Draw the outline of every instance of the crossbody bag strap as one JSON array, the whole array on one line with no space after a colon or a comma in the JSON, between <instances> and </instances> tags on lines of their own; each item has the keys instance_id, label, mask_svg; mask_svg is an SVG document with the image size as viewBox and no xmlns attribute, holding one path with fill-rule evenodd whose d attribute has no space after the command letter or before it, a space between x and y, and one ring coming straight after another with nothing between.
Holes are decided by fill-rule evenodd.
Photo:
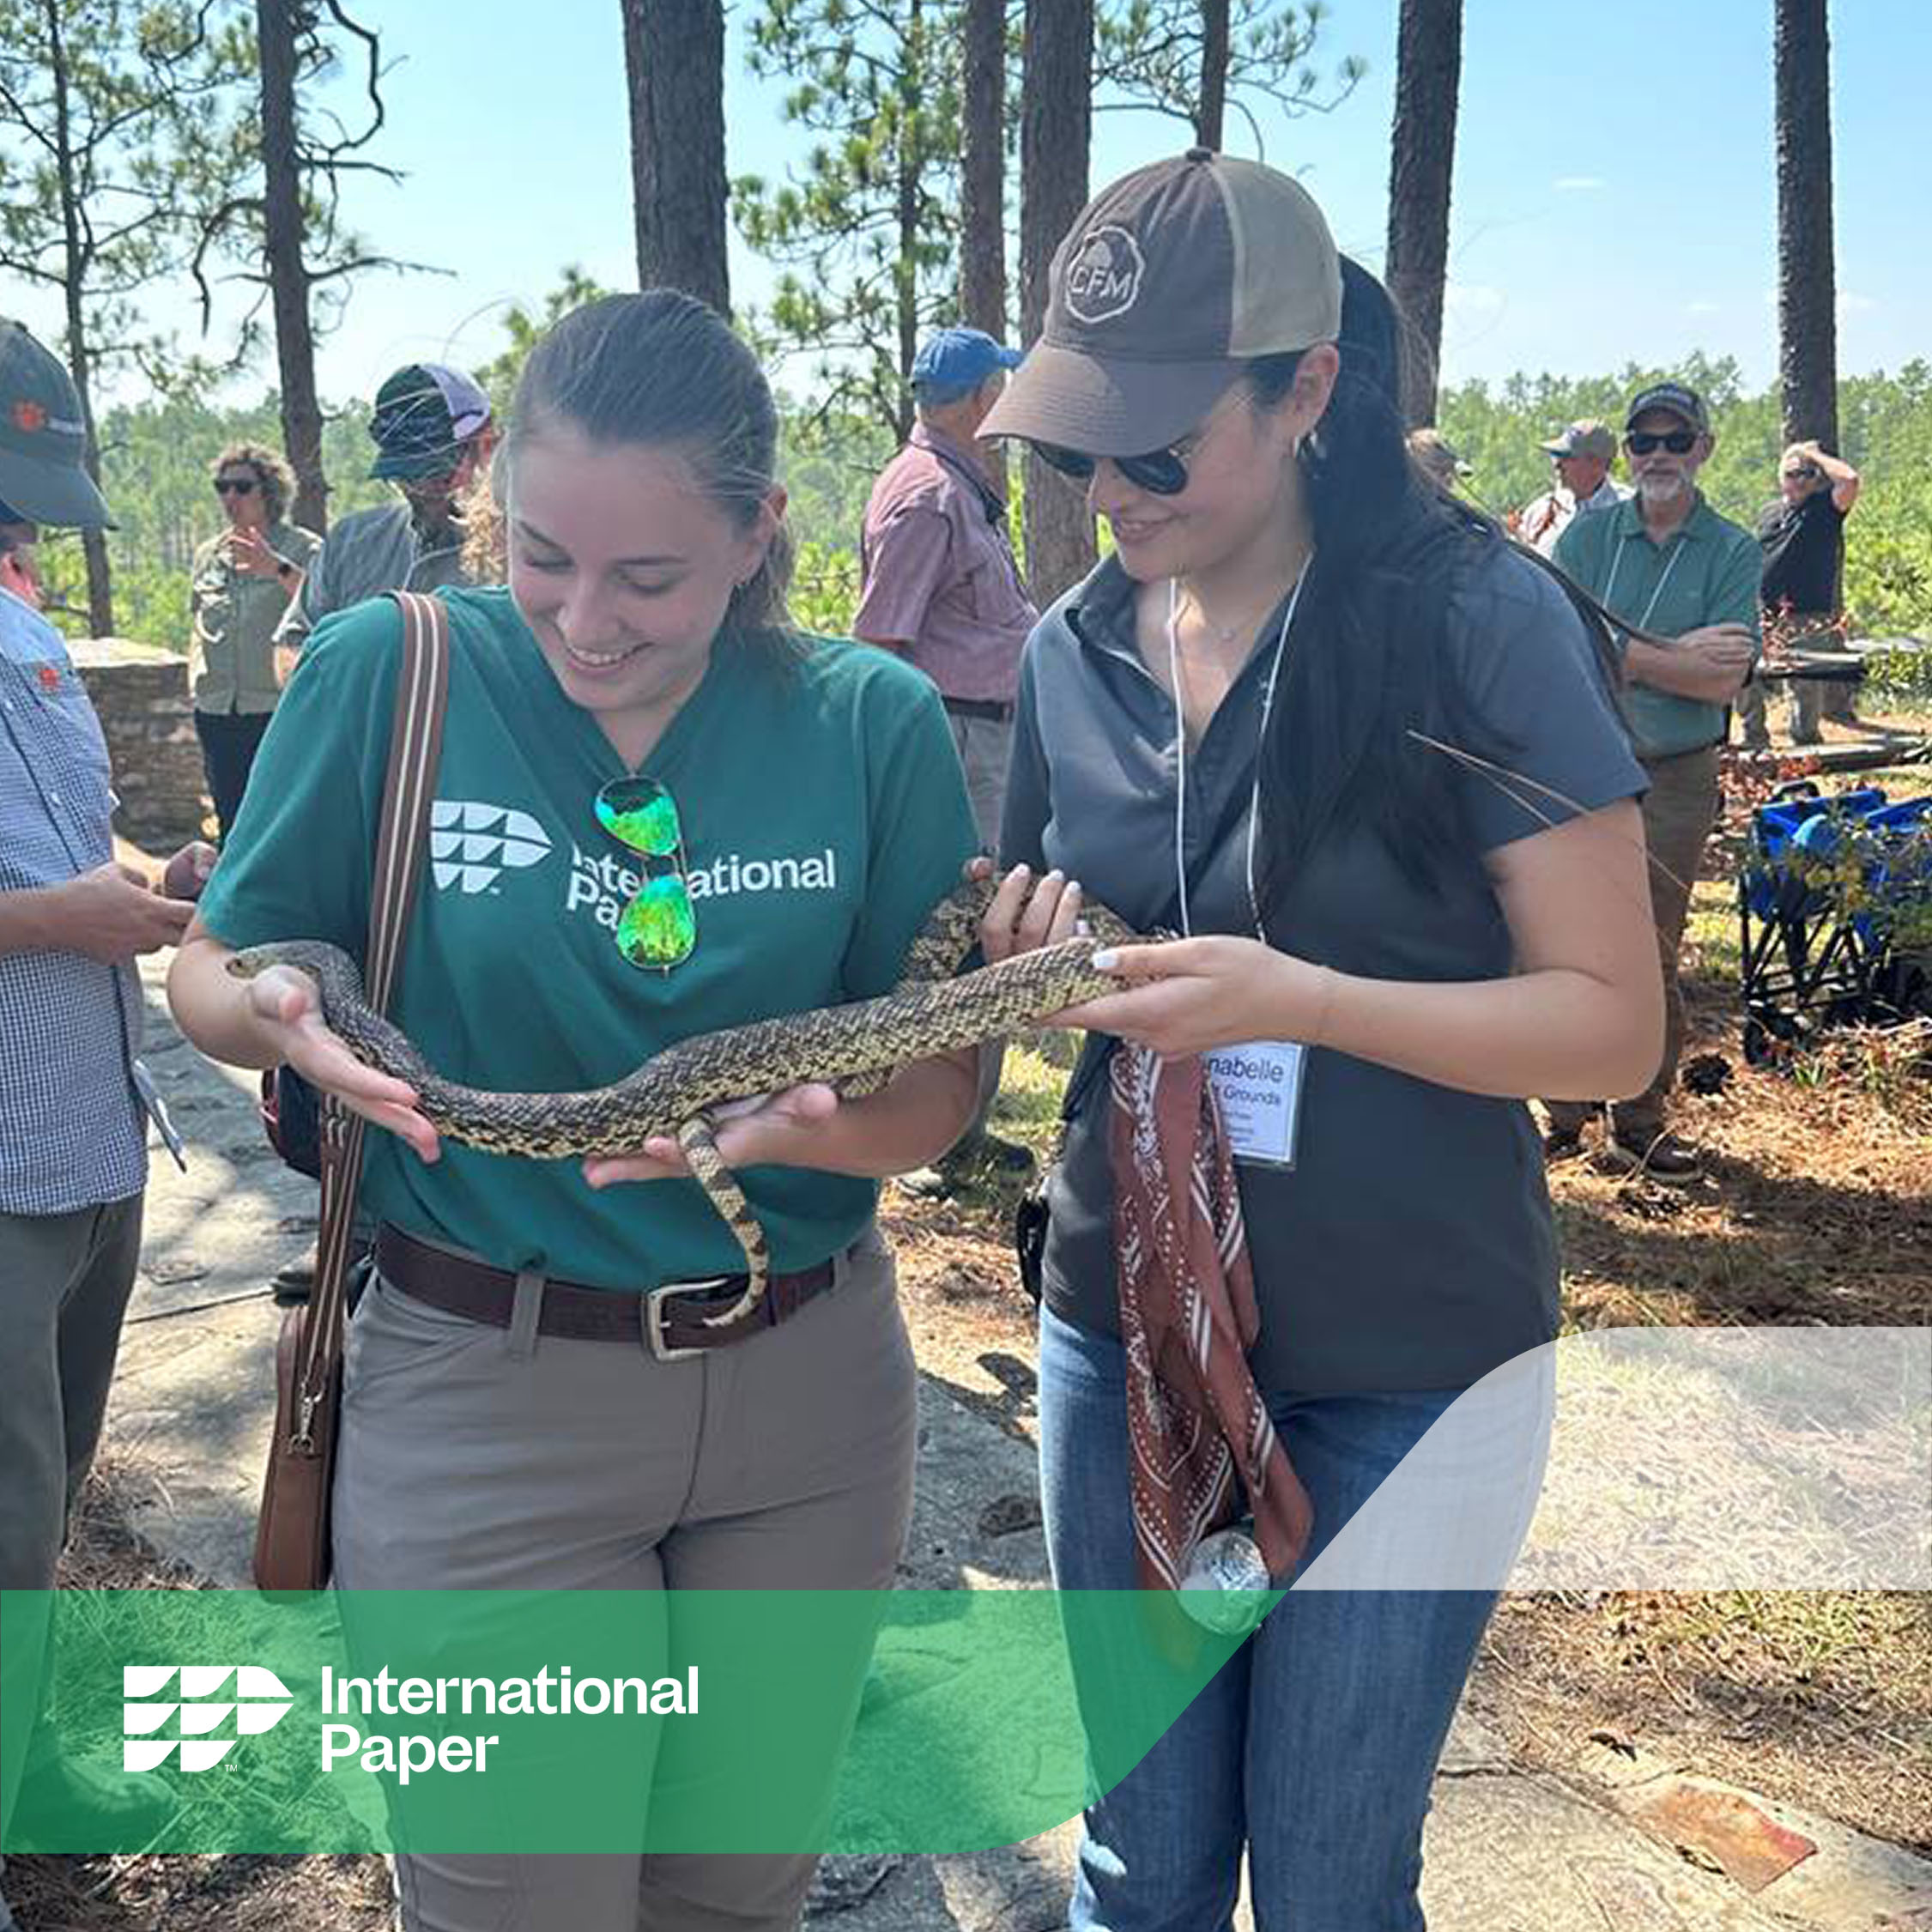
<instances>
[{"instance_id":1,"label":"crossbody bag strap","mask_svg":"<svg viewBox=\"0 0 1932 1932\"><path fill-rule=\"evenodd\" d=\"M388 1007L429 832L430 813L447 700L449 651L447 609L439 600L425 593L392 592L403 615L403 640L389 760L372 877L365 982L368 1003L379 1014ZM304 1336L300 1385L306 1398L322 1401L342 1349L354 1204L359 1187L366 1123L332 1097L324 1096L320 1110L322 1191L314 1297Z\"/></svg>"}]
</instances>

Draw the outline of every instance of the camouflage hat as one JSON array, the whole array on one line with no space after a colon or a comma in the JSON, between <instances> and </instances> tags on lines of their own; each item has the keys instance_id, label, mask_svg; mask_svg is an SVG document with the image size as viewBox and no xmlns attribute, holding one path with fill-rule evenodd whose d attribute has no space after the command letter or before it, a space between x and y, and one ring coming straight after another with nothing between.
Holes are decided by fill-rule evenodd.
<instances>
[{"instance_id":1,"label":"camouflage hat","mask_svg":"<svg viewBox=\"0 0 1932 1932\"><path fill-rule=\"evenodd\" d=\"M18 323L0 318L0 499L23 520L61 527L113 527L106 504L84 465L87 439L78 393L70 376L57 358Z\"/></svg>"},{"instance_id":2,"label":"camouflage hat","mask_svg":"<svg viewBox=\"0 0 1932 1932\"><path fill-rule=\"evenodd\" d=\"M368 431L379 452L369 473L372 478L409 481L448 475L460 459L465 445L492 421L488 397L469 374L441 365L414 363L394 372L379 389Z\"/></svg>"},{"instance_id":3,"label":"camouflage hat","mask_svg":"<svg viewBox=\"0 0 1932 1932\"><path fill-rule=\"evenodd\" d=\"M1043 333L981 428L983 437L1018 437L1105 456L1130 455L1166 445L1195 427L1251 360L1334 341L1340 332L1341 285L1336 250L1321 210L1298 182L1260 164L1198 148L1136 171L1103 190L1084 209L1054 256Z\"/></svg>"}]
</instances>

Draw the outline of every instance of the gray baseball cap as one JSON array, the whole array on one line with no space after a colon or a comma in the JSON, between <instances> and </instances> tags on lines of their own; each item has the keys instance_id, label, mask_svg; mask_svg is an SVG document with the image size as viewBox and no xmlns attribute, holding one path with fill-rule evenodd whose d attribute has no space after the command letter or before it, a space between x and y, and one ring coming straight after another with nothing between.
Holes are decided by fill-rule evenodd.
<instances>
[{"instance_id":1,"label":"gray baseball cap","mask_svg":"<svg viewBox=\"0 0 1932 1932\"><path fill-rule=\"evenodd\" d=\"M1335 340L1340 332L1341 276L1335 247L1320 209L1295 180L1257 163L1198 148L1136 171L1106 187L1084 209L1054 256L1043 331L979 433L1054 444L1095 455L1130 455L1168 445L1195 427L1251 360Z\"/></svg>"},{"instance_id":2,"label":"gray baseball cap","mask_svg":"<svg viewBox=\"0 0 1932 1932\"><path fill-rule=\"evenodd\" d=\"M113 527L105 500L85 469L86 435L78 393L70 376L57 358L17 322L0 318L0 500L26 520L60 527Z\"/></svg>"},{"instance_id":3,"label":"gray baseball cap","mask_svg":"<svg viewBox=\"0 0 1932 1932\"><path fill-rule=\"evenodd\" d=\"M1541 442L1539 448L1553 457L1588 457L1611 462L1616 454L1616 437L1608 426L1599 419L1581 419L1570 424L1554 436Z\"/></svg>"}]
</instances>

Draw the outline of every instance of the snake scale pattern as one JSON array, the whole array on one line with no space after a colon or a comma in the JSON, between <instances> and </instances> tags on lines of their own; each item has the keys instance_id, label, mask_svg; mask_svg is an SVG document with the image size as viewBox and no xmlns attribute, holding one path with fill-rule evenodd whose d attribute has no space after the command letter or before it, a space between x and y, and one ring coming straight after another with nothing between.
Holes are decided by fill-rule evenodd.
<instances>
[{"instance_id":1,"label":"snake scale pattern","mask_svg":"<svg viewBox=\"0 0 1932 1932\"><path fill-rule=\"evenodd\" d=\"M960 974L996 881L964 884L938 904L913 942L899 984L887 995L691 1037L668 1048L613 1085L566 1093L493 1092L466 1086L441 1075L398 1028L368 1008L358 965L338 948L317 941L285 941L236 952L227 970L245 978L278 963L304 970L317 982L325 1022L361 1062L412 1087L421 1111L444 1136L490 1152L544 1158L636 1153L649 1138L675 1137L704 1190L745 1253L748 1285L735 1304L706 1319L716 1327L740 1323L761 1299L770 1266L765 1235L730 1171L717 1153L711 1109L806 1082L832 1083L848 1099L878 1091L898 1067L935 1054L970 1047L1038 1024L1057 1010L1119 988L1117 981L1093 968L1093 953L1136 936L1118 918L1096 905L1085 908L1081 936Z\"/></svg>"}]
</instances>

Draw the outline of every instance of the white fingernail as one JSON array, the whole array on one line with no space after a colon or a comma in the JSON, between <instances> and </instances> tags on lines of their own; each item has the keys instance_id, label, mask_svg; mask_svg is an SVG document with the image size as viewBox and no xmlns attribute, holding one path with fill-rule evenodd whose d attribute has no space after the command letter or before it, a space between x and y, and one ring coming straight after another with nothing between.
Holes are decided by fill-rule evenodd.
<instances>
[{"instance_id":1,"label":"white fingernail","mask_svg":"<svg viewBox=\"0 0 1932 1932\"><path fill-rule=\"evenodd\" d=\"M1118 959L1117 950L1111 948L1105 948L1096 951L1092 956L1092 964L1096 970L1105 972L1115 970Z\"/></svg>"}]
</instances>

